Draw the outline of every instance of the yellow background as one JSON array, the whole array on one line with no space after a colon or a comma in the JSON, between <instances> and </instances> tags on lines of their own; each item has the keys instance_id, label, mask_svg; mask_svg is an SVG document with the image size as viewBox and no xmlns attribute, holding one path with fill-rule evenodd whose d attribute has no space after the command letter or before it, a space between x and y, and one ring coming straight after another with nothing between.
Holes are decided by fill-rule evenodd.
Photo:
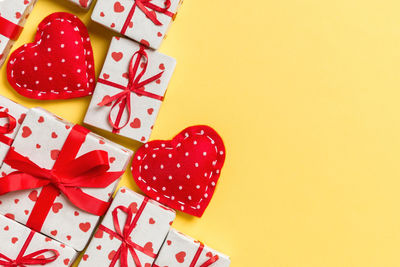
<instances>
[{"instance_id":1,"label":"yellow background","mask_svg":"<svg viewBox=\"0 0 400 267\"><path fill-rule=\"evenodd\" d=\"M400 2L395 0L382 1L374 0L254 0L186 0L160 51L177 58L178 64L153 134L152 139L169 139L185 127L196 124L210 124L223 136L228 151L226 163L215 196L203 218L199 219L179 213L174 227L233 257L231 267L264 266L400 266L400 193L400 104ZM20 39L14 48L32 40L38 23L47 15L56 11L69 11L78 14L88 25L94 46L97 72L100 71L112 33L90 20L90 15L61 0L39 0ZM81 123L90 98L53 102L31 101L16 94L7 83L3 66L0 79L1 93L29 107L40 105L73 122ZM130 175L126 173L122 184L137 190ZM115 137L118 142L136 150L139 144Z\"/></svg>"}]
</instances>

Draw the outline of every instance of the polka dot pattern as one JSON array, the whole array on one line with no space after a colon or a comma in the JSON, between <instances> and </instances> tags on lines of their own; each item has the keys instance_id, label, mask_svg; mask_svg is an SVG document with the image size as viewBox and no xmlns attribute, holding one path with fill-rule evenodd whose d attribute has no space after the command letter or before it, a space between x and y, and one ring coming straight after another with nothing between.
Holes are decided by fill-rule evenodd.
<instances>
[{"instance_id":1,"label":"polka dot pattern","mask_svg":"<svg viewBox=\"0 0 400 267\"><path fill-rule=\"evenodd\" d=\"M163 141L159 140L150 142L141 147L135 154L132 165L132 173L135 180L139 187L150 197L169 207L182 211L195 216L201 217L208 205L213 195L220 175L220 171L223 166L225 158L225 148L222 140L218 133L208 126L193 126L184 130L176 136L170 141Z\"/></svg>"},{"instance_id":2,"label":"polka dot pattern","mask_svg":"<svg viewBox=\"0 0 400 267\"><path fill-rule=\"evenodd\" d=\"M74 15L60 12L50 15L41 22L38 29L34 43L25 44L14 52L11 56L7 66L7 77L10 83L15 90L22 95L31 98L44 100L53 99L66 99L86 96L92 94L95 84L95 79L94 62L92 48L89 36L85 25Z\"/></svg>"}]
</instances>

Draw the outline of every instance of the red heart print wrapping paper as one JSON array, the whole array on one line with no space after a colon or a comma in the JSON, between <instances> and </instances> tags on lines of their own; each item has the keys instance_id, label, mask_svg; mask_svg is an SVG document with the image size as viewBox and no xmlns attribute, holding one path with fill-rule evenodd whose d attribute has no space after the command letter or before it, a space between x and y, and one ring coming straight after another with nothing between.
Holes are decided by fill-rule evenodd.
<instances>
[{"instance_id":1,"label":"red heart print wrapping paper","mask_svg":"<svg viewBox=\"0 0 400 267\"><path fill-rule=\"evenodd\" d=\"M95 84L94 58L91 43L87 29L81 20L73 14L60 12L52 14L47 17L39 24L34 43L25 44L13 52L7 65L7 77L10 84L19 94L29 98L44 100L65 99L87 96L92 94Z\"/></svg>"},{"instance_id":2,"label":"red heart print wrapping paper","mask_svg":"<svg viewBox=\"0 0 400 267\"><path fill-rule=\"evenodd\" d=\"M190 267L204 267L208 266L217 267L228 267L231 262L229 257L183 234L174 229L171 229L163 245L153 266L156 267L181 267L185 266Z\"/></svg>"},{"instance_id":3,"label":"red heart print wrapping paper","mask_svg":"<svg viewBox=\"0 0 400 267\"><path fill-rule=\"evenodd\" d=\"M139 77L140 81L146 84L140 87L146 92L152 96L143 95L132 92L129 94L130 104L126 104L131 110L119 105L123 102L114 101L102 106L99 103L123 92L130 82L131 77L129 73L130 61L138 59L133 57L137 52L141 50L141 46L137 43L124 38L113 37L105 62L84 120L86 124L130 138L141 142L145 142L149 139L158 114L162 104L162 101L175 68L176 63L175 59L153 50L147 49L144 50L148 58L148 64L145 64L145 59L141 58L140 63L136 72L135 78ZM123 111L120 124L127 124L116 132L109 120L109 116L111 111L111 120L115 122L120 111ZM145 81L160 74L160 77L150 82ZM144 71L142 78L138 76Z\"/></svg>"},{"instance_id":4,"label":"red heart print wrapping paper","mask_svg":"<svg viewBox=\"0 0 400 267\"><path fill-rule=\"evenodd\" d=\"M155 201L149 199L126 188L121 188L118 192L109 210L101 223L86 251L80 264L81 267L88 266L119 266L126 267L129 266L137 266L150 267L154 261L175 217L175 212ZM117 231L115 225L117 221L122 231L126 225L135 227L131 233L126 232L126 240L128 240L128 247L126 257L122 251L122 240L109 233ZM131 220L127 220L127 213L121 210L125 208L133 213Z\"/></svg>"},{"instance_id":5,"label":"red heart print wrapping paper","mask_svg":"<svg viewBox=\"0 0 400 267\"><path fill-rule=\"evenodd\" d=\"M16 152L26 157L42 168L51 170L59 159L60 151L70 134L74 130L75 126L42 109L36 108L29 110L12 146ZM62 192L54 200L41 228L41 232L80 251L85 247L100 217L84 211L76 207ZM37 218L38 214L31 214L41 196L43 188L34 189L12 192L0 196L0 213L8 214L17 221L26 225L32 218ZM120 177L127 167L133 152L92 133L88 133L79 148L77 158L90 152L99 150L107 153L109 168L108 172L121 172ZM118 183L118 179L104 188L82 188L82 192L105 202L109 201ZM16 171L4 162L0 170L1 175L0 184L4 176Z\"/></svg>"},{"instance_id":6,"label":"red heart print wrapping paper","mask_svg":"<svg viewBox=\"0 0 400 267\"><path fill-rule=\"evenodd\" d=\"M92 19L97 22L136 41L155 49L159 48L175 16L183 1L181 0L98 0L92 14Z\"/></svg>"},{"instance_id":7,"label":"red heart print wrapping paper","mask_svg":"<svg viewBox=\"0 0 400 267\"><path fill-rule=\"evenodd\" d=\"M18 38L23 29L23 27L37 0L4 0L0 2L0 67L2 66L6 59L13 45Z\"/></svg>"},{"instance_id":8,"label":"red heart print wrapping paper","mask_svg":"<svg viewBox=\"0 0 400 267\"><path fill-rule=\"evenodd\" d=\"M4 258L6 257L10 260L16 260L19 254L23 250L23 246L27 243L28 244L23 255L20 255L27 257L29 254L45 250L47 250L33 258L38 258L42 260L45 258L50 259L55 255L54 252L59 253L56 259L46 264L45 267L71 266L77 256L77 253L74 249L56 241L39 233L34 233L28 228L12 220L0 215L0 265L7 266L7 265L1 263L2 261L6 263L10 261ZM31 240L27 242L27 241L31 234L32 235Z\"/></svg>"}]
</instances>

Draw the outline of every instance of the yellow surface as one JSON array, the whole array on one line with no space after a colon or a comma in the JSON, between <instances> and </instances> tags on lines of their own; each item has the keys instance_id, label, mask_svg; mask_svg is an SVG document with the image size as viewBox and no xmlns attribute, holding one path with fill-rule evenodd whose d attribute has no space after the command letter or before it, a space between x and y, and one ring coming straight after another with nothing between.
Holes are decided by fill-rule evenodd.
<instances>
[{"instance_id":1,"label":"yellow surface","mask_svg":"<svg viewBox=\"0 0 400 267\"><path fill-rule=\"evenodd\" d=\"M318 0L257 0L253 1L223 0L186 0L176 21L160 51L177 58L178 64L154 131L153 138L170 138L185 127L198 123L209 124L216 128L224 138L228 152L226 164L214 199L201 220L179 213L174 227L201 240L232 257L232 267L265 266L291 266L295 267L326 266L400 266L400 211L400 166L400 30L399 1L357 0L322 1ZM85 13L61 0L39 0L23 34L15 47L33 39L36 25L47 15L56 11L71 11L79 15L89 26L95 52L97 72L100 71L112 33L90 21L90 13ZM40 102L28 100L16 94L6 82L4 66L0 77L1 93L28 106L42 106L74 122L81 122L90 98L56 102ZM138 143L115 138L119 142L133 149L138 148ZM127 173L122 184L138 190Z\"/></svg>"}]
</instances>

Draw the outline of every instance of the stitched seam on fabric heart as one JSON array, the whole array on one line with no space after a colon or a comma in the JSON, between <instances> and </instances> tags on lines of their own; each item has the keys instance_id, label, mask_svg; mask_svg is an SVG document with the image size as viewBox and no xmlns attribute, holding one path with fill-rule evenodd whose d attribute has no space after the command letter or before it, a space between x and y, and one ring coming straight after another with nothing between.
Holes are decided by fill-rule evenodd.
<instances>
[{"instance_id":1,"label":"stitched seam on fabric heart","mask_svg":"<svg viewBox=\"0 0 400 267\"><path fill-rule=\"evenodd\" d=\"M205 199L204 196L199 200L197 207L192 206L190 205L189 207L195 210L199 210L201 208L200 206L201 202ZM206 135L211 141L211 142L216 145L214 146L217 154L218 154L218 150L217 143L213 138L208 135ZM216 169L218 170L213 170L210 172L210 176L208 177L209 181L213 176L215 171L216 175L219 175L220 170ZM159 193L156 189L148 185L147 182L139 177L138 179L147 185L150 189L157 193ZM182 205L187 206L187 203L181 201L177 201L178 203ZM190 134L186 133L185 138L182 140L185 140L190 137ZM217 166L218 164L218 160L217 158L214 162L213 166ZM163 194L164 197L172 200L171 197L173 196L169 196L165 194ZM202 129L200 133L195 133L198 135L204 135L204 131ZM142 174L142 166L139 166L139 174ZM175 149L172 147L164 147L164 149L169 149L167 150ZM142 161L148 156L148 154L144 154ZM207 192L209 190L209 186L208 184L205 191ZM155 148L151 151L155 151L161 149L159 148ZM178 143L177 147L181 146L181 143ZM145 148L147 148L149 144L145 144ZM215 187L216 185L217 184L213 185ZM212 196L207 196L210 197Z\"/></svg>"},{"instance_id":2,"label":"stitched seam on fabric heart","mask_svg":"<svg viewBox=\"0 0 400 267\"><path fill-rule=\"evenodd\" d=\"M44 29L52 24L52 22L48 22L48 23L44 25L40 36L40 40L33 44L31 44L30 48L34 48L41 44L41 40L44 34ZM14 70L11 71L11 76L14 80L15 85L16 85L20 88L22 88L30 92L34 92L35 90L27 88L24 86L22 86L15 81L14 76ZM61 93L56 91L52 90L48 92L46 91L39 91L38 95L40 96L44 94L44 95L53 93L54 94L59 94ZM86 69L88 70L88 52L85 47L84 49L85 63ZM60 22L66 21L73 25L73 21L65 18L57 18L53 20L55 20L62 21ZM84 92L87 89L84 88L75 90L76 91ZM70 90L65 90L66 93L71 94L75 92ZM76 25L74 29L79 29L77 30L80 34L81 32L79 28ZM15 58L14 60L10 62L11 64L15 63L17 59ZM86 72L86 77L88 80L89 76L89 75L87 71ZM82 36L81 40L84 45L85 41ZM18 53L21 54L25 52L25 50L23 50ZM28 45L23 46L26 48ZM89 80L88 83L89 85Z\"/></svg>"}]
</instances>

